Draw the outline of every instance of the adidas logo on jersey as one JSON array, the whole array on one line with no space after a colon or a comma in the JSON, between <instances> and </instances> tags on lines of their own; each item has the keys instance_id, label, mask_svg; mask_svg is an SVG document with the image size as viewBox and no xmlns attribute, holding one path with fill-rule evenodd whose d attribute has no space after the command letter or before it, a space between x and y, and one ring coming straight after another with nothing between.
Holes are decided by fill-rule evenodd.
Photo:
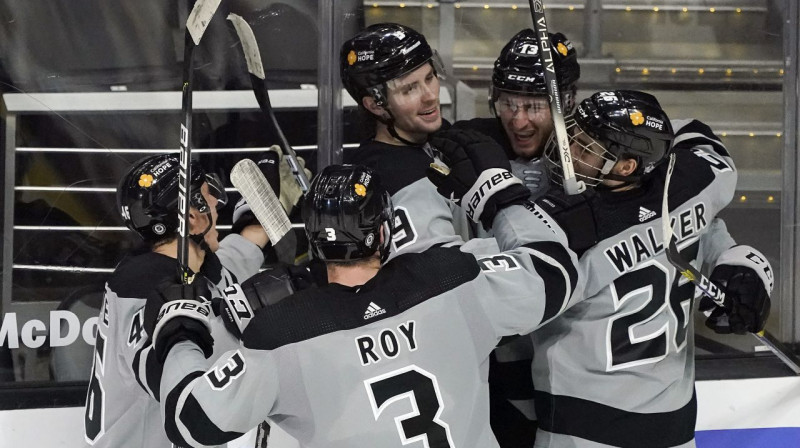
<instances>
[{"instance_id":1,"label":"adidas logo on jersey","mask_svg":"<svg viewBox=\"0 0 800 448\"><path fill-rule=\"evenodd\" d=\"M644 207L640 207L639 214L639 222L643 222L651 218L656 215L656 212L655 212Z\"/></svg>"},{"instance_id":2,"label":"adidas logo on jersey","mask_svg":"<svg viewBox=\"0 0 800 448\"><path fill-rule=\"evenodd\" d=\"M382 308L373 302L370 303L364 314L364 321L372 318L386 313L385 309Z\"/></svg>"}]
</instances>

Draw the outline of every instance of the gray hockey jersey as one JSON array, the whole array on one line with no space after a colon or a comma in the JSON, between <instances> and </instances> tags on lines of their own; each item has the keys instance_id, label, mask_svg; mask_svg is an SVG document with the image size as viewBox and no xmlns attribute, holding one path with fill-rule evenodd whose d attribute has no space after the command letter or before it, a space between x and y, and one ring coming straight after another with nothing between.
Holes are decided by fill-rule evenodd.
<instances>
[{"instance_id":1,"label":"gray hockey jersey","mask_svg":"<svg viewBox=\"0 0 800 448\"><path fill-rule=\"evenodd\" d=\"M515 249L478 259L456 247L433 247L421 253L401 255L386 263L372 280L359 287L336 285L302 291L272 306L259 310L243 335L243 348L228 353L207 370L200 350L188 341L176 345L167 357L161 382L162 405L168 434L175 443L202 447L217 444L243 433L267 417L307 447L346 448L366 447L399 448L410 443L431 447L498 447L489 426L487 373L489 355L502 336L527 333L562 312L570 298L581 290L574 254L565 248L566 237L537 207L530 205L505 208L494 221L498 240Z\"/></svg>"},{"instance_id":2,"label":"gray hockey jersey","mask_svg":"<svg viewBox=\"0 0 800 448\"><path fill-rule=\"evenodd\" d=\"M432 151L428 148L413 146L397 146L371 140L361 144L359 149L345 151L345 163L360 164L374 169L380 176L384 185L391 196L395 214L395 219L390 259L401 254L419 252L438 244L449 244L462 243L471 237L470 223L461 209L437 193L435 185L428 180L425 173L430 164L436 160Z\"/></svg>"},{"instance_id":3,"label":"gray hockey jersey","mask_svg":"<svg viewBox=\"0 0 800 448\"><path fill-rule=\"evenodd\" d=\"M579 296L567 311L532 334L534 347L533 378L537 390L535 401L539 425L535 447L693 447L697 407L694 391L694 353L692 312L697 295L694 285L685 280L668 261L663 250L661 211L666 164L662 164L641 188L618 193L600 192L593 205L599 242L580 256L580 270L587 280L584 298ZM699 269L704 263L714 263L719 255L734 244L723 222L715 217L733 198L737 177L735 167L725 148L708 127L697 121L674 121L676 164L669 191L670 218L681 254Z\"/></svg>"},{"instance_id":4,"label":"gray hockey jersey","mask_svg":"<svg viewBox=\"0 0 800 448\"><path fill-rule=\"evenodd\" d=\"M164 430L158 402L159 396L160 369L155 359L150 340L143 327L146 296L161 282L177 275L177 260L151 251L121 262L106 284L105 294L98 322L94 361L85 408L85 441L89 446L115 448L127 447L152 448L172 448ZM213 296L221 296L222 290L237 281L242 281L255 274L263 262L263 255L256 245L237 234L232 234L222 240L216 257L207 257L197 281L206 280ZM220 319L213 319L212 326L215 339L214 350L217 355L240 345L225 329Z\"/></svg>"}]
</instances>

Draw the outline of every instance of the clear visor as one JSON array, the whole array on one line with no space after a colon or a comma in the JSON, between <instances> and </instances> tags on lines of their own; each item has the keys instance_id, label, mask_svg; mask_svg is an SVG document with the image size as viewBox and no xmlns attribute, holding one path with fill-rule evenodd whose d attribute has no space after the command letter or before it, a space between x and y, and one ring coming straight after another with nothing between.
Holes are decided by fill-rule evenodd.
<instances>
[{"instance_id":1,"label":"clear visor","mask_svg":"<svg viewBox=\"0 0 800 448\"><path fill-rule=\"evenodd\" d=\"M496 112L501 119L510 120L517 118L522 118L534 121L542 121L550 119L549 111L550 107L548 98L540 96L522 96L518 95L512 96L501 94L494 103L494 107Z\"/></svg>"},{"instance_id":2,"label":"clear visor","mask_svg":"<svg viewBox=\"0 0 800 448\"><path fill-rule=\"evenodd\" d=\"M577 180L585 182L587 186L596 186L601 183L605 175L610 173L617 160L616 156L606 150L603 145L584 132L572 117L565 121L566 128L569 138L570 151ZM559 185L563 185L564 175L559 154L559 150L555 135L553 131L545 147L545 162L552 180Z\"/></svg>"},{"instance_id":3,"label":"clear visor","mask_svg":"<svg viewBox=\"0 0 800 448\"><path fill-rule=\"evenodd\" d=\"M390 105L396 104L400 106L414 104L422 102L438 103L440 88L440 83L444 76L444 70L440 59L438 53L434 52L432 57L428 62L405 74L386 83L386 90Z\"/></svg>"}]
</instances>

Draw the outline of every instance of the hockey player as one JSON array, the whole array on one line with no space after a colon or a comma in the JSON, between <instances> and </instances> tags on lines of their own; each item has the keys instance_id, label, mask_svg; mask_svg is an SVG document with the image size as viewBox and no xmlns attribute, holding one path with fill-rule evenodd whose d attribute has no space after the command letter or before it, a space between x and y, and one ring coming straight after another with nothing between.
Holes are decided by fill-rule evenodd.
<instances>
[{"instance_id":1,"label":"hockey player","mask_svg":"<svg viewBox=\"0 0 800 448\"><path fill-rule=\"evenodd\" d=\"M205 313L181 314L174 311L185 304L164 304L156 331L156 352L166 355L161 390L166 429L175 444L197 446L216 444L236 436L268 416L304 446L330 448L363 446L396 447L415 442L432 447L497 447L489 427L486 373L488 355L502 336L528 332L561 311L570 297L580 289L573 255L564 246L564 235L532 204L520 206L529 193L509 172L506 156L498 150L493 157L468 158L456 143L449 152L452 172L439 182L451 197L474 199L476 220L493 221L498 240L518 248L480 259L453 247L435 246L421 253L405 254L381 264L388 255L393 206L378 174L363 166L329 166L316 178L304 200L303 215L313 253L326 261L330 285L297 293L275 305L259 310L244 332L242 349L230 352L207 370L203 354L208 335L203 324ZM494 179L491 192L478 193L484 178Z\"/></svg>"},{"instance_id":2,"label":"hockey player","mask_svg":"<svg viewBox=\"0 0 800 448\"><path fill-rule=\"evenodd\" d=\"M159 378L155 370L151 339L153 322L148 322L144 307L148 295L161 281L177 279L178 182L179 162L176 154L149 156L134 164L122 179L117 190L117 204L126 226L138 234L150 248L146 253L127 258L120 263L108 281L98 323L94 362L85 409L85 441L95 447L127 447L168 448L172 447L164 431L157 402ZM193 162L189 222L190 226L189 267L196 275L193 285L214 291L220 296L222 290L234 282L246 279L257 272L263 261L262 248L267 242L266 234L259 224L240 226L239 232L227 236L220 243L216 226L217 210L226 200L225 190L216 175L206 173L198 163ZM214 323L219 353L239 345L215 318Z\"/></svg>"},{"instance_id":3,"label":"hockey player","mask_svg":"<svg viewBox=\"0 0 800 448\"><path fill-rule=\"evenodd\" d=\"M428 44L424 36L407 26L391 23L382 23L368 27L343 44L340 55L341 78L344 86L357 103L366 119L365 126L374 128L374 136L362 142L359 148L345 151L344 163L365 165L377 171L390 194L395 208L394 240L390 257L405 253L419 252L434 244L462 242L470 238L470 225L462 212L455 212L458 208L437 194L434 187L424 176L429 164L438 160L428 140L430 134L440 129L443 123L439 101L440 78L444 72L438 57Z\"/></svg>"},{"instance_id":4,"label":"hockey player","mask_svg":"<svg viewBox=\"0 0 800 448\"><path fill-rule=\"evenodd\" d=\"M580 255L581 272L587 276L586 294L565 312L532 334L534 346L533 377L537 390L535 401L539 425L536 447L693 447L697 406L694 385L693 310L696 290L669 262L665 255L660 212L666 173L665 156L671 150L677 157L668 195L670 218L681 254L699 269L704 263L712 267L711 280L723 286L733 305L727 309L717 307L704 298L700 305L713 311L706 324L720 333L756 332L765 327L773 284L772 271L766 258L754 248L736 245L717 215L733 197L738 173L726 149L706 125L693 120L671 122L651 94L623 90L597 93L580 103L575 114L566 120L576 175L591 187L581 196L562 197L556 190L538 201L564 227L570 237L570 244ZM545 152L552 179L563 180L555 142L551 139Z\"/></svg>"},{"instance_id":5,"label":"hockey player","mask_svg":"<svg viewBox=\"0 0 800 448\"><path fill-rule=\"evenodd\" d=\"M548 98L548 90L539 51L539 41L532 29L523 29L510 39L503 48L495 62L489 92L489 108L494 118L478 118L454 123L452 127L479 131L495 139L506 151L511 161L512 171L531 191L534 199L544 193L550 185L542 157L545 145L554 129ZM549 34L553 62L565 115L569 114L574 110L580 69L573 44L561 33Z\"/></svg>"},{"instance_id":6,"label":"hockey player","mask_svg":"<svg viewBox=\"0 0 800 448\"><path fill-rule=\"evenodd\" d=\"M489 92L489 108L494 117L465 120L454 123L452 128L475 130L489 136L502 146L510 160L512 171L530 189L532 198L538 198L551 187L543 159L544 147L554 128L548 98L548 90L539 51L539 42L533 30L524 28L506 43L495 62ZM511 448L532 447L537 429L533 400L534 386L531 381L531 367L532 350L530 338L519 338L501 345L492 355L490 364L491 410L491 424L501 446ZM573 44L561 33L549 34L552 57L565 111L570 114L574 108L580 69ZM485 236L484 228L477 228L475 234Z\"/></svg>"}]
</instances>

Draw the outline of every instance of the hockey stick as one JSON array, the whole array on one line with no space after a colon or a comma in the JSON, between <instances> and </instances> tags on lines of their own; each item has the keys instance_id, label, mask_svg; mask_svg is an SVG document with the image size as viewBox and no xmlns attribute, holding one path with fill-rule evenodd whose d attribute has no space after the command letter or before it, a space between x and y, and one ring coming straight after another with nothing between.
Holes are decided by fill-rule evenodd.
<instances>
[{"instance_id":1,"label":"hockey stick","mask_svg":"<svg viewBox=\"0 0 800 448\"><path fill-rule=\"evenodd\" d=\"M192 83L194 66L192 57L194 49L199 43L208 25L219 6L221 0L197 0L193 7L186 24L183 72L182 99L182 121L180 126L179 189L179 208L178 212L179 224L178 253L179 278L182 283L187 284L193 280L188 262L189 214L191 191L191 142L192 120Z\"/></svg>"},{"instance_id":2,"label":"hockey stick","mask_svg":"<svg viewBox=\"0 0 800 448\"><path fill-rule=\"evenodd\" d=\"M239 191L266 232L273 245L282 239L292 228L291 224L274 192L256 163L249 159L242 159L232 169L230 175L231 182Z\"/></svg>"},{"instance_id":3,"label":"hockey stick","mask_svg":"<svg viewBox=\"0 0 800 448\"><path fill-rule=\"evenodd\" d=\"M280 243L288 232L292 230L292 226L284 210L269 183L256 163L249 159L242 159L232 169L230 175L231 182L239 191L266 232L273 247ZM257 426L255 448L268 448L270 426L267 422L262 422ZM294 244L293 240L290 244Z\"/></svg>"},{"instance_id":4,"label":"hockey stick","mask_svg":"<svg viewBox=\"0 0 800 448\"><path fill-rule=\"evenodd\" d=\"M564 118L562 101L555 72L555 69L544 11L544 6L542 0L529 0L534 29L538 38L540 58L542 62L544 78L547 85L551 115L554 123L554 132L559 151L559 156L563 173L563 186L565 193L570 195L582 193L586 187L584 181L578 181L575 175Z\"/></svg>"},{"instance_id":5,"label":"hockey stick","mask_svg":"<svg viewBox=\"0 0 800 448\"><path fill-rule=\"evenodd\" d=\"M666 175L662 205L662 223L665 251L667 257L670 263L678 269L679 273L690 281L708 297L721 307L730 309L730 300L722 289L688 262L680 253L677 247L669 214L668 193L670 181L673 173L675 162L675 154L671 153ZM751 334L763 344L796 374L800 375L800 363L794 355L783 347L781 343L765 330Z\"/></svg>"},{"instance_id":6,"label":"hockey stick","mask_svg":"<svg viewBox=\"0 0 800 448\"><path fill-rule=\"evenodd\" d=\"M308 191L310 184L305 172L298 162L296 154L286 138L276 118L272 108L266 83L264 69L257 42L251 27L242 17L231 12L227 18L233 25L243 50L255 96L262 111L268 118L279 139L280 145L295 178L304 194Z\"/></svg>"}]
</instances>

